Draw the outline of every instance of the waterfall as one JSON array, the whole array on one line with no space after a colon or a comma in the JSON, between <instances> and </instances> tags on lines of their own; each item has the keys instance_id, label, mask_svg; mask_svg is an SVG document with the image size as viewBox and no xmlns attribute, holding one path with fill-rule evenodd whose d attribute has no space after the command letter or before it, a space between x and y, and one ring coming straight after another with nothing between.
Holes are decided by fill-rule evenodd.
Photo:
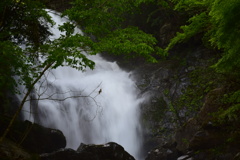
<instances>
[{"instance_id":1,"label":"waterfall","mask_svg":"<svg viewBox=\"0 0 240 160\"><path fill-rule=\"evenodd\" d=\"M105 60L98 55L88 56L88 58L94 61L96 65L94 70L87 69L83 71L79 71L69 67L59 67L53 70L49 70L41 80L35 87L35 91L31 98L34 99L41 99L37 101L35 100L25 104L23 115L27 119L39 123L46 127L56 128L63 132L67 141L67 147L75 149L82 143L93 144L102 144L108 142L116 142L123 146L125 150L138 159L141 145L141 127L139 123L139 106L143 99L137 97L138 91L133 80L131 78L131 73L121 70L115 62L109 62ZM60 17L49 12L56 24L52 29L54 36L50 38L56 38L60 35L60 31L57 28L58 25L66 21L66 19ZM76 32L81 32L78 28Z\"/></svg>"}]
</instances>

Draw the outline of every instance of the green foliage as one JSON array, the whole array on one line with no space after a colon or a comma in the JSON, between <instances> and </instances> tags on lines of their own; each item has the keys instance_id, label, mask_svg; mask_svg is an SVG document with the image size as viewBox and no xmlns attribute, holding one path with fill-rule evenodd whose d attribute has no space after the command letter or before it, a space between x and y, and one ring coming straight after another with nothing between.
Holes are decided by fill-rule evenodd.
<instances>
[{"instance_id":1,"label":"green foliage","mask_svg":"<svg viewBox=\"0 0 240 160\"><path fill-rule=\"evenodd\" d=\"M208 27L208 20L209 18L205 11L201 13L196 15L192 17L188 20L189 24L189 25L180 26L183 32L182 33L178 32L177 32L176 36L172 39L171 40L169 44L165 50L165 51L169 51L172 47L178 43L189 40L192 37L201 32L203 32L206 27L207 25Z\"/></svg>"},{"instance_id":2,"label":"green foliage","mask_svg":"<svg viewBox=\"0 0 240 160\"><path fill-rule=\"evenodd\" d=\"M53 24L49 16L45 10L43 10L43 5L38 1L23 0L21 1L10 1L4 0L0 2L0 32L0 60L1 64L0 68L0 84L1 96L3 96L3 92L11 91L16 93L15 87L19 84L23 84L27 87L30 85L34 78L38 74L34 65L37 55L36 48L43 43L50 33L47 29L47 21L49 24ZM28 46L31 46L33 52L29 52L28 49L24 49ZM18 46L22 45L22 47Z\"/></svg>"},{"instance_id":3,"label":"green foliage","mask_svg":"<svg viewBox=\"0 0 240 160\"><path fill-rule=\"evenodd\" d=\"M240 68L240 45L239 47L240 39L240 19L239 21L240 11L239 9L240 5L240 1L236 0L220 0L215 0L212 6L211 10L209 14L212 18L211 17L211 22L213 25L213 27L211 31L211 36L210 40L212 44L217 46L219 49L223 49L224 53L222 58L219 61L214 67L218 69L217 70L221 72L235 74L233 75L239 76L238 72Z\"/></svg>"},{"instance_id":4,"label":"green foliage","mask_svg":"<svg viewBox=\"0 0 240 160\"><path fill-rule=\"evenodd\" d=\"M223 112L223 113L219 115L219 118L222 119L227 119L229 121L238 121L239 119L240 108L240 104L238 104L231 106L231 107L224 111Z\"/></svg>"},{"instance_id":5,"label":"green foliage","mask_svg":"<svg viewBox=\"0 0 240 160\"><path fill-rule=\"evenodd\" d=\"M0 47L1 51L0 58L1 65L0 72L0 88L4 91L8 90L11 91L15 92L14 88L19 84L23 84L27 86L30 84L34 75L34 69L29 58L24 50L20 48L20 47L9 41L2 41L4 42L0 42ZM19 78L17 79L13 77L15 76L19 76Z\"/></svg>"},{"instance_id":6,"label":"green foliage","mask_svg":"<svg viewBox=\"0 0 240 160\"><path fill-rule=\"evenodd\" d=\"M0 4L0 89L0 98L5 100L4 96L9 90L18 94L17 85L20 84L26 86L28 90L31 90L37 81L47 69L54 69L60 66L69 66L79 70L83 70L87 67L94 69L94 62L87 58L87 54L96 54L102 52L117 54L121 54L129 58L139 56L145 57L147 61L154 62L158 62L152 55L157 54L162 50L157 47L157 40L151 35L145 33L136 27L128 26L127 21L128 16L138 11L138 3L132 0L119 0L115 1L97 0L77 0L73 2L73 7L62 16L66 15L75 23L67 22L58 28L67 34L62 35L57 39L49 41L48 36L50 35L49 26L54 24L41 1L25 0L2 0ZM74 29L79 24L82 28L85 34L74 34Z\"/></svg>"},{"instance_id":7,"label":"green foliage","mask_svg":"<svg viewBox=\"0 0 240 160\"><path fill-rule=\"evenodd\" d=\"M111 33L112 30L121 28L123 22L125 17L132 12L133 6L133 1L129 0L118 0L114 1L96 0L76 0L72 3L73 7L65 12L65 14L67 14L71 20L77 21L82 27L83 25L83 29L86 34L91 34L98 37L103 36L106 34Z\"/></svg>"},{"instance_id":8,"label":"green foliage","mask_svg":"<svg viewBox=\"0 0 240 160\"><path fill-rule=\"evenodd\" d=\"M157 42L155 38L152 36L147 34L135 27L129 27L124 29L115 30L110 34L103 38L95 45L97 45L96 49L100 52L106 51L106 52L118 55L121 54L125 54L127 58L128 57L132 58L138 56L142 56L146 58L149 62L157 62L157 60L148 53L154 53L157 48L155 46Z\"/></svg>"},{"instance_id":9,"label":"green foliage","mask_svg":"<svg viewBox=\"0 0 240 160\"><path fill-rule=\"evenodd\" d=\"M137 28L138 27L128 26L125 22L128 16L138 11L136 6L135 1L127 0L107 1L103 0L97 1L93 0L89 1L83 0L77 0L73 3L73 7L64 13L69 16L70 19L75 21L79 23L82 27L85 34L91 36L93 35L94 42L91 49L93 53L101 52L105 52L118 55L123 54L130 58L131 57L141 56L145 57L148 61L152 62L156 62L156 59L152 55L160 53L160 48L156 47L157 41L152 35L145 33Z\"/></svg>"},{"instance_id":10,"label":"green foliage","mask_svg":"<svg viewBox=\"0 0 240 160\"><path fill-rule=\"evenodd\" d=\"M72 35L74 32L74 30L76 26L69 22L64 23L62 26L59 26L59 30L62 32L66 32L66 36L68 37Z\"/></svg>"},{"instance_id":11,"label":"green foliage","mask_svg":"<svg viewBox=\"0 0 240 160\"><path fill-rule=\"evenodd\" d=\"M54 63L52 67L53 68L57 68L57 67L65 65L70 66L79 70L83 70L84 68L88 67L92 69L94 68L94 62L88 59L82 52L85 51L89 51L89 47L85 45L87 44L85 43L90 44L91 40L87 37L83 36L79 34L69 36L69 34L66 34L66 36L64 35L57 39L44 45L40 46L39 51L40 52L47 58L43 64L42 62L42 66L46 66L47 64Z\"/></svg>"},{"instance_id":12,"label":"green foliage","mask_svg":"<svg viewBox=\"0 0 240 160\"><path fill-rule=\"evenodd\" d=\"M181 11L187 11L188 13L190 12L191 14L199 12L202 10L204 10L209 2L208 0L170 0L175 3L175 8L173 9Z\"/></svg>"},{"instance_id":13,"label":"green foliage","mask_svg":"<svg viewBox=\"0 0 240 160\"><path fill-rule=\"evenodd\" d=\"M19 44L22 44L31 43L36 46L43 42L48 36L50 33L47 29L48 27L46 22L53 23L45 10L43 10L44 6L38 1L25 0L17 1L2 0L0 3L0 32L0 40L2 41L9 40L14 41Z\"/></svg>"},{"instance_id":14,"label":"green foliage","mask_svg":"<svg viewBox=\"0 0 240 160\"><path fill-rule=\"evenodd\" d=\"M231 104L230 105L230 107L226 108L228 109L220 110L218 114L218 119L223 122L224 121L236 122L239 121L240 109L240 90L238 90L229 94L226 94L223 100L223 104L224 103L227 105Z\"/></svg>"},{"instance_id":15,"label":"green foliage","mask_svg":"<svg viewBox=\"0 0 240 160\"><path fill-rule=\"evenodd\" d=\"M229 98L228 102L231 103L240 103L240 90L239 90L235 92L229 97Z\"/></svg>"},{"instance_id":16,"label":"green foliage","mask_svg":"<svg viewBox=\"0 0 240 160\"><path fill-rule=\"evenodd\" d=\"M183 33L177 33L177 35L173 38L168 46L165 50L167 52L175 45L182 42L190 39L190 38L195 36L199 33L204 33L204 40L210 42L212 46L217 48L223 51L223 56L213 67L219 72L239 77L239 73L237 72L240 68L240 53L239 55L240 49L239 45L240 41L240 32L239 28L240 24L239 15L240 17L240 11L239 9L240 5L240 1L236 0L212 0L214 1L206 0L179 0L181 1L172 0L175 4L175 9L184 12L188 12L190 17L188 21L189 24L181 27Z\"/></svg>"}]
</instances>

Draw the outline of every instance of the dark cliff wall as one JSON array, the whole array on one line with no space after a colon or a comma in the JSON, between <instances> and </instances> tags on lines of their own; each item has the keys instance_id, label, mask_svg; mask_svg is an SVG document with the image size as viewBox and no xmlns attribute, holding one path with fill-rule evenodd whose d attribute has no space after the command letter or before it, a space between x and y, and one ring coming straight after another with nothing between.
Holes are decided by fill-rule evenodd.
<instances>
[{"instance_id":1,"label":"dark cliff wall","mask_svg":"<svg viewBox=\"0 0 240 160\"><path fill-rule=\"evenodd\" d=\"M62 12L67 9L71 7L71 2L74 0L44 0L44 2L48 9L49 8L55 10L59 12Z\"/></svg>"}]
</instances>

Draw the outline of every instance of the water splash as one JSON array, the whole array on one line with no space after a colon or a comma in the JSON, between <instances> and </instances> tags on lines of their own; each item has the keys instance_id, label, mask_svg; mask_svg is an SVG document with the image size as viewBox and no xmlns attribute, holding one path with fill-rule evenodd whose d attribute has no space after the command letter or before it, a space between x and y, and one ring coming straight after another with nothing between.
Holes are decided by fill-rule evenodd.
<instances>
[{"instance_id":1,"label":"water splash","mask_svg":"<svg viewBox=\"0 0 240 160\"><path fill-rule=\"evenodd\" d=\"M35 87L35 92L31 98L34 99L43 99L38 101L34 100L25 106L24 110L30 111L34 114L29 114L28 112L24 112L25 118L43 125L47 127L56 128L62 131L66 137L67 141L67 147L75 149L82 143L88 143L101 144L112 141L120 144L131 154L137 159L139 158L139 154L141 143L141 127L139 123L139 105L144 100L137 97L138 93L134 82L130 77L130 73L121 70L117 64L113 62L108 62L96 54L95 56L89 56L88 58L94 61L96 65L94 70L87 69L83 72L74 69L69 67L60 67L54 70L48 71L38 84ZM57 38L60 34L56 26L57 25L66 21L66 19L62 19L54 14L50 13L56 23L52 30L55 35L52 37Z\"/></svg>"}]
</instances>

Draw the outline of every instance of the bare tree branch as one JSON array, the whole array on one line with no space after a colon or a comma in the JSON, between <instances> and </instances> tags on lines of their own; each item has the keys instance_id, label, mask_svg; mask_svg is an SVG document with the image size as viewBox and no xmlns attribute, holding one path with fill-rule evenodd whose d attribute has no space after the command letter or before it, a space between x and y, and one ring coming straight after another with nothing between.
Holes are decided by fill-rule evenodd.
<instances>
[{"instance_id":1,"label":"bare tree branch","mask_svg":"<svg viewBox=\"0 0 240 160\"><path fill-rule=\"evenodd\" d=\"M54 63L54 62L52 63L48 63L50 64L46 65L42 72L40 74L31 85L28 90L23 99L21 102L20 106L19 107L9 123L8 127L6 129L3 134L0 138L0 144L6 136L10 130L10 129L12 126L15 120L19 114L23 107L25 102L26 102L28 96L29 96L33 89L35 85L40 79L44 74Z\"/></svg>"}]
</instances>

